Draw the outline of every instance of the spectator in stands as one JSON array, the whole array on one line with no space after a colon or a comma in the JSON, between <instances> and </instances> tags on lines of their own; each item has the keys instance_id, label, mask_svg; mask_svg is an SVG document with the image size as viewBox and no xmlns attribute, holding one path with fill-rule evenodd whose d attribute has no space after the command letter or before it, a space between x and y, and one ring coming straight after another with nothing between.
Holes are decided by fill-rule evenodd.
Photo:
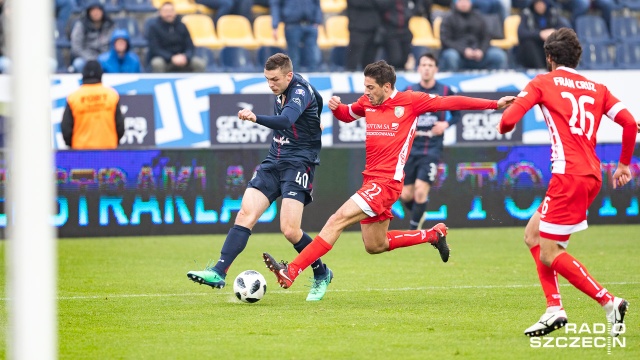
<instances>
[{"instance_id":1,"label":"spectator in stands","mask_svg":"<svg viewBox=\"0 0 640 360\"><path fill-rule=\"evenodd\" d=\"M149 63L153 72L204 72L206 65L206 60L194 56L195 48L190 35L189 31L186 26L177 15L174 6L171 2L165 2L159 9L159 16L149 22L148 29L146 34L149 46L148 51L148 57Z\"/></svg>"},{"instance_id":2,"label":"spectator in stands","mask_svg":"<svg viewBox=\"0 0 640 360\"><path fill-rule=\"evenodd\" d=\"M102 5L96 1L88 4L84 15L73 27L70 38L71 42L71 54L73 59L73 67L76 72L81 72L88 60L95 60L100 54L109 50L109 46L111 35L115 25L111 18L106 14Z\"/></svg>"},{"instance_id":3,"label":"spectator in stands","mask_svg":"<svg viewBox=\"0 0 640 360\"><path fill-rule=\"evenodd\" d=\"M241 15L251 20L253 19L253 14L251 9L253 5L253 0L195 0L196 3L203 5L215 11L214 20L215 24L221 16L230 14Z\"/></svg>"},{"instance_id":4,"label":"spectator in stands","mask_svg":"<svg viewBox=\"0 0 640 360\"><path fill-rule=\"evenodd\" d=\"M562 27L570 27L568 20L560 15L560 9L554 6L551 0L534 0L529 6L521 11L521 21L518 30L518 37L519 43L516 54L517 62L525 68L546 69L547 65L544 49L544 43L549 35L554 31Z\"/></svg>"},{"instance_id":5,"label":"spectator in stands","mask_svg":"<svg viewBox=\"0 0 640 360\"><path fill-rule=\"evenodd\" d=\"M409 20L413 13L413 10L409 0L379 0L379 6L381 10L382 28L384 35L383 47L385 52L385 59L388 64L393 66L396 70L403 70L408 60L408 57L411 52L411 44L413 37L408 25Z\"/></svg>"},{"instance_id":6,"label":"spectator in stands","mask_svg":"<svg viewBox=\"0 0 640 360\"><path fill-rule=\"evenodd\" d=\"M346 71L354 71L363 69L365 66L375 61L378 48L384 39L382 39L381 14L377 0L347 0L347 6L346 13L348 18L349 44L347 49L345 67Z\"/></svg>"},{"instance_id":7,"label":"spectator in stands","mask_svg":"<svg viewBox=\"0 0 640 360\"><path fill-rule=\"evenodd\" d=\"M472 8L472 2L468 0L455 0L455 6L450 15L444 18L441 27L442 52L440 56L441 63L440 70L445 71L456 71L466 69L505 69L507 65L507 55L503 50L496 47L490 46L490 35L487 30L487 26L483 16Z\"/></svg>"},{"instance_id":8,"label":"spectator in stands","mask_svg":"<svg viewBox=\"0 0 640 360\"><path fill-rule=\"evenodd\" d=\"M286 0L270 0L270 6L272 19L273 37L277 40L277 27L280 22L285 23L285 36L287 44L287 52L293 64L293 69L299 69L303 71L317 71L321 60L321 53L317 43L318 35L318 25L321 25L323 21L323 14L321 10L319 0L298 0L294 1Z\"/></svg>"},{"instance_id":9,"label":"spectator in stands","mask_svg":"<svg viewBox=\"0 0 640 360\"><path fill-rule=\"evenodd\" d=\"M66 26L68 21L71 16L72 11L75 4L75 0L55 0L55 12L56 20L60 29L64 29Z\"/></svg>"},{"instance_id":10,"label":"spectator in stands","mask_svg":"<svg viewBox=\"0 0 640 360\"><path fill-rule=\"evenodd\" d=\"M138 55L134 52L130 50L130 37L128 31L124 29L116 29L113 33L111 39L111 50L100 55L98 59L105 73L141 73L141 64Z\"/></svg>"},{"instance_id":11,"label":"spectator in stands","mask_svg":"<svg viewBox=\"0 0 640 360\"><path fill-rule=\"evenodd\" d=\"M83 83L80 88L68 96L61 124L61 130L65 143L73 149L116 149L120 140L125 131L123 114L120 109L119 94L112 88L102 84L102 68L97 60L89 60L83 69Z\"/></svg>"}]
</instances>

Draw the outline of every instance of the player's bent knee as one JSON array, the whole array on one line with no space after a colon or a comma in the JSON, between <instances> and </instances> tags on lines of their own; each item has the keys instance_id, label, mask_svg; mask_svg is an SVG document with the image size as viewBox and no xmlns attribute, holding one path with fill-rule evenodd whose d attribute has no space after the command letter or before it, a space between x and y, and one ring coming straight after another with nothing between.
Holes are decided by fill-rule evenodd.
<instances>
[{"instance_id":1,"label":"player's bent knee","mask_svg":"<svg viewBox=\"0 0 640 360\"><path fill-rule=\"evenodd\" d=\"M286 226L281 226L281 231L285 238L289 241L293 243L297 242L301 238L302 234L301 233L301 229L300 229L296 227Z\"/></svg>"}]
</instances>

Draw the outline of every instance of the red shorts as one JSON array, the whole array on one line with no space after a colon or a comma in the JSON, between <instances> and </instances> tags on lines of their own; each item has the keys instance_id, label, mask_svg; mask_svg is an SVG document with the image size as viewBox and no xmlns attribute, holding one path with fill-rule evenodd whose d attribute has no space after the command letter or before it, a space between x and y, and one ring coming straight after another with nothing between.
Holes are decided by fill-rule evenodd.
<instances>
[{"instance_id":1,"label":"red shorts","mask_svg":"<svg viewBox=\"0 0 640 360\"><path fill-rule=\"evenodd\" d=\"M394 217L391 212L391 207L399 198L404 184L395 180L389 179L370 177L365 176L362 187L351 197L366 214L371 217L361 221L361 224L368 224L386 220Z\"/></svg>"},{"instance_id":2,"label":"red shorts","mask_svg":"<svg viewBox=\"0 0 640 360\"><path fill-rule=\"evenodd\" d=\"M566 241L572 233L583 230L587 228L587 210L599 192L601 187L601 180L591 175L552 174L552 176L544 199L537 211L541 214L540 219L540 233L542 237L549 239L560 241Z\"/></svg>"}]
</instances>

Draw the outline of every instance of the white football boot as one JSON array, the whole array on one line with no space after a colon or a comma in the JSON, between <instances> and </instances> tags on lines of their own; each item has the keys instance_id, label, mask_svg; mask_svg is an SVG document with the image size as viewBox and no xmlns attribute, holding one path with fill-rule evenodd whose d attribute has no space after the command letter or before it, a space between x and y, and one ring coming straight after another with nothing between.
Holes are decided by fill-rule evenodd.
<instances>
[{"instance_id":1,"label":"white football boot","mask_svg":"<svg viewBox=\"0 0 640 360\"><path fill-rule=\"evenodd\" d=\"M606 317L612 327L611 328L610 334L612 337L616 337L620 334L625 332L624 323L624 318L628 310L629 304L627 301L621 298L615 297L612 304L608 304L604 306L606 313Z\"/></svg>"},{"instance_id":2,"label":"white football boot","mask_svg":"<svg viewBox=\"0 0 640 360\"><path fill-rule=\"evenodd\" d=\"M524 334L528 336L533 337L543 336L553 331L561 328L565 326L567 322L567 315L564 309L553 312L545 313L541 316L540 320L525 330Z\"/></svg>"}]
</instances>

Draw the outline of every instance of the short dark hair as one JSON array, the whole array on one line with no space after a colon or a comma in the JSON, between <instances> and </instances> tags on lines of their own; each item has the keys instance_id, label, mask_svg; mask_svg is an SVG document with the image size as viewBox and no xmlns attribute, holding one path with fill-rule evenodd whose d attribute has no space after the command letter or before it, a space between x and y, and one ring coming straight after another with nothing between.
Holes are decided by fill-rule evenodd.
<instances>
[{"instance_id":1,"label":"short dark hair","mask_svg":"<svg viewBox=\"0 0 640 360\"><path fill-rule=\"evenodd\" d=\"M385 60L381 60L367 65L364 70L364 76L369 77L375 80L378 85L382 87L386 83L390 83L393 89L395 87L396 77L395 70L393 66L388 64Z\"/></svg>"},{"instance_id":2,"label":"short dark hair","mask_svg":"<svg viewBox=\"0 0 640 360\"><path fill-rule=\"evenodd\" d=\"M272 70L281 69L284 73L293 72L293 66L290 57L285 54L281 53L276 53L268 58L265 63L264 70Z\"/></svg>"},{"instance_id":3,"label":"short dark hair","mask_svg":"<svg viewBox=\"0 0 640 360\"><path fill-rule=\"evenodd\" d=\"M578 66L582 53L582 47L574 30L569 28L560 28L549 35L544 44L545 55L551 58L552 61L559 65L575 68Z\"/></svg>"},{"instance_id":4,"label":"short dark hair","mask_svg":"<svg viewBox=\"0 0 640 360\"><path fill-rule=\"evenodd\" d=\"M427 52L420 55L420 57L418 59L418 64L422 58L425 57L434 61L436 68L438 65L438 60L436 56L432 53L431 52Z\"/></svg>"}]
</instances>

